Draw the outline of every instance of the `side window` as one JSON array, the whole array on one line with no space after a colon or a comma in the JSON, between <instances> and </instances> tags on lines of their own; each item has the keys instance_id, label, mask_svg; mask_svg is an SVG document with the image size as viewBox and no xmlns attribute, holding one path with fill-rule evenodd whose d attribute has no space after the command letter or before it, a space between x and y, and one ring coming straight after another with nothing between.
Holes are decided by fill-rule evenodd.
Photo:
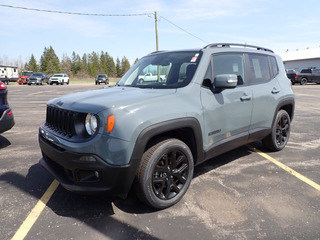
<instances>
[{"instance_id":1,"label":"side window","mask_svg":"<svg viewBox=\"0 0 320 240\"><path fill-rule=\"evenodd\" d=\"M279 71L279 70L276 59L275 57L268 56L270 57L268 57L270 62L272 73L272 78L276 77L278 75Z\"/></svg>"},{"instance_id":2,"label":"side window","mask_svg":"<svg viewBox=\"0 0 320 240\"><path fill-rule=\"evenodd\" d=\"M213 72L214 76L216 76L222 74L233 74L237 75L238 81L238 85L243 85L245 82L244 69L243 58L243 54L219 54L217 55L213 55Z\"/></svg>"},{"instance_id":3,"label":"side window","mask_svg":"<svg viewBox=\"0 0 320 240\"><path fill-rule=\"evenodd\" d=\"M254 54L250 54L248 55L249 61L249 71L250 79L252 83L261 83L269 81L271 78L269 67L268 60L267 56L263 55Z\"/></svg>"}]
</instances>

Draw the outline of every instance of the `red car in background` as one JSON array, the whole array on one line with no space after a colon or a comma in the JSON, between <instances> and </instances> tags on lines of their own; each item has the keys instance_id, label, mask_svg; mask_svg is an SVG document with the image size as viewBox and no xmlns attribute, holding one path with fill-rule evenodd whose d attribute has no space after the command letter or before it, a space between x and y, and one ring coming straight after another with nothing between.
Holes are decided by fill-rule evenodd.
<instances>
[{"instance_id":1,"label":"red car in background","mask_svg":"<svg viewBox=\"0 0 320 240\"><path fill-rule=\"evenodd\" d=\"M30 71L23 71L21 75L17 81L17 82L19 85L23 84L27 84L28 77L34 72Z\"/></svg>"}]
</instances>

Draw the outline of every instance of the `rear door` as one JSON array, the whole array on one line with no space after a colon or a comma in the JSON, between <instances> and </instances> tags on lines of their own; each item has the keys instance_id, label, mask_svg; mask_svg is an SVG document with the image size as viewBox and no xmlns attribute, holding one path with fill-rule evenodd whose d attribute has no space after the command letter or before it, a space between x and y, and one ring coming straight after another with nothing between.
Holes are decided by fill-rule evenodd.
<instances>
[{"instance_id":1,"label":"rear door","mask_svg":"<svg viewBox=\"0 0 320 240\"><path fill-rule=\"evenodd\" d=\"M252 118L250 128L249 130L250 134L250 141L259 140L265 135L269 133L275 113L279 99L281 95L281 89L278 80L278 75L279 71L277 63L275 57L261 54L247 54L246 57L248 77L249 84L252 86L253 94L253 99Z\"/></svg>"}]
</instances>

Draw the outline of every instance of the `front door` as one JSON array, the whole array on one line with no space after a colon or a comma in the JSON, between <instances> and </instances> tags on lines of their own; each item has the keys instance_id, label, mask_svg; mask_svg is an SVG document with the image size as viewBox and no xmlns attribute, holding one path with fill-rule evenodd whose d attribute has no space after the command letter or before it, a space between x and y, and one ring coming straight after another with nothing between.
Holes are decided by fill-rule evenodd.
<instances>
[{"instance_id":1,"label":"front door","mask_svg":"<svg viewBox=\"0 0 320 240\"><path fill-rule=\"evenodd\" d=\"M232 54L227 53L225 54L212 55L212 61L207 71L206 78L210 78L212 75L212 81L214 86L214 77L220 74L235 74L238 78L238 84L236 88L232 89L225 89L218 93L206 87L202 87L201 94L201 98L203 109L204 123L205 125L203 134L204 136L204 151L208 153L206 158L212 157L220 153L236 147L245 144L248 138L248 131L251 123L252 103L252 87L247 85L244 67L243 54L232 53Z\"/></svg>"}]
</instances>

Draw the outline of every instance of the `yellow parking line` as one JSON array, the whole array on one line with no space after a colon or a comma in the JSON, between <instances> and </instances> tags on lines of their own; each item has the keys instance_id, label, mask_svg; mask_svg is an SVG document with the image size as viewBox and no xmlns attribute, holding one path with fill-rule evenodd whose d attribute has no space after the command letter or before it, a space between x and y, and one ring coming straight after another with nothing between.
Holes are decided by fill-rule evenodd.
<instances>
[{"instance_id":1,"label":"yellow parking line","mask_svg":"<svg viewBox=\"0 0 320 240\"><path fill-rule=\"evenodd\" d=\"M299 173L295 171L289 167L280 162L268 155L264 153L257 149L250 146L248 146L251 150L257 153L263 157L269 160L284 170L288 172L302 181L306 183L316 189L316 190L320 191L320 185L307 178Z\"/></svg>"},{"instance_id":2,"label":"yellow parking line","mask_svg":"<svg viewBox=\"0 0 320 240\"><path fill-rule=\"evenodd\" d=\"M13 237L12 240L20 240L24 239L26 235L27 235L31 228L38 218L53 194L57 188L59 184L58 180L54 180L41 198L20 227Z\"/></svg>"}]
</instances>

